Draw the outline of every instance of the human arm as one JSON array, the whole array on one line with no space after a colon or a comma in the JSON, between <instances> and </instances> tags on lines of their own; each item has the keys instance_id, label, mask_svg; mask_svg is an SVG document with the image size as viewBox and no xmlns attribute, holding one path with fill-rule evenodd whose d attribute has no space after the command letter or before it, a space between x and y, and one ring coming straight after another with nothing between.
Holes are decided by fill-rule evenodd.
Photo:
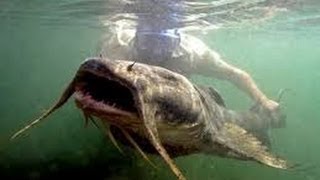
<instances>
[{"instance_id":1,"label":"human arm","mask_svg":"<svg viewBox=\"0 0 320 180\"><path fill-rule=\"evenodd\" d=\"M209 49L208 49L202 53L200 59L203 61L199 61L197 69L198 69L200 74L202 74L215 77L220 79L229 81L247 94L255 101L262 105L265 108L271 111L276 111L279 107L278 103L268 98L258 87L254 81L250 74L226 62L221 58L219 54Z\"/></svg>"}]
</instances>

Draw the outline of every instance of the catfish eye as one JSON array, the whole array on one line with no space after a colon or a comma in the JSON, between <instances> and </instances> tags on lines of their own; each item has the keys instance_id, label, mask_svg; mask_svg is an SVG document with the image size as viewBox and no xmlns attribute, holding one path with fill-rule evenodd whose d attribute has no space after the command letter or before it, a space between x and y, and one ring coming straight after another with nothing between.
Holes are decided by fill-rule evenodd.
<instances>
[{"instance_id":1,"label":"catfish eye","mask_svg":"<svg viewBox=\"0 0 320 180\"><path fill-rule=\"evenodd\" d=\"M132 64L127 67L127 71L132 71L132 69L134 65L136 62L135 60Z\"/></svg>"}]
</instances>

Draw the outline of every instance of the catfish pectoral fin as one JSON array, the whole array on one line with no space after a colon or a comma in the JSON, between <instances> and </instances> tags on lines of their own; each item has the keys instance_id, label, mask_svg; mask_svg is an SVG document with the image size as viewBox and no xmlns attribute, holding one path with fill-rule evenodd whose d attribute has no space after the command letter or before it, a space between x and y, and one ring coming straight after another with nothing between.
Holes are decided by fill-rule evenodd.
<instances>
[{"instance_id":1,"label":"catfish pectoral fin","mask_svg":"<svg viewBox=\"0 0 320 180\"><path fill-rule=\"evenodd\" d=\"M74 79L68 86L59 99L55 104L38 118L18 131L11 136L10 140L13 140L26 131L39 123L51 114L56 110L58 109L67 102L67 100L71 97L75 90L74 85Z\"/></svg>"},{"instance_id":2,"label":"catfish pectoral fin","mask_svg":"<svg viewBox=\"0 0 320 180\"><path fill-rule=\"evenodd\" d=\"M150 140L153 145L157 151L162 157L165 161L170 167L173 172L178 178L180 180L184 180L186 179L183 175L182 173L171 158L165 149L162 145L158 136L157 132L156 130L155 134L151 128L147 126L147 131L149 135Z\"/></svg>"},{"instance_id":3,"label":"catfish pectoral fin","mask_svg":"<svg viewBox=\"0 0 320 180\"><path fill-rule=\"evenodd\" d=\"M282 169L288 169L289 167L288 163L284 160L274 155L269 152L267 147L263 145L261 141L260 141L254 136L248 132L244 129L235 124L229 123L225 123L219 131L219 137L221 141L220 143L226 146L236 153L244 157L253 159L261 163L271 167Z\"/></svg>"},{"instance_id":4,"label":"catfish pectoral fin","mask_svg":"<svg viewBox=\"0 0 320 180\"><path fill-rule=\"evenodd\" d=\"M127 131L122 128L120 128L120 129L127 139L134 147L142 156L151 166L157 169L157 166L153 163L152 162L143 151L139 146L130 135Z\"/></svg>"},{"instance_id":5,"label":"catfish pectoral fin","mask_svg":"<svg viewBox=\"0 0 320 180\"><path fill-rule=\"evenodd\" d=\"M148 138L150 142L156 150L161 156L179 180L184 180L186 179L183 175L182 173L171 158L161 143L158 132L155 117L154 118L155 113L155 109L152 108L152 106L148 106L148 99L142 98L144 97L139 97L141 104L142 114L145 131L146 135Z\"/></svg>"},{"instance_id":6,"label":"catfish pectoral fin","mask_svg":"<svg viewBox=\"0 0 320 180\"><path fill-rule=\"evenodd\" d=\"M151 118L153 113L152 112L154 111L147 109L149 108L144 108L144 123L146 130L147 135L151 143L159 154L160 154L165 161L169 166L174 174L176 175L179 180L184 180L186 179L183 175L182 173L171 158L164 147L162 145L159 137L154 118Z\"/></svg>"}]
</instances>

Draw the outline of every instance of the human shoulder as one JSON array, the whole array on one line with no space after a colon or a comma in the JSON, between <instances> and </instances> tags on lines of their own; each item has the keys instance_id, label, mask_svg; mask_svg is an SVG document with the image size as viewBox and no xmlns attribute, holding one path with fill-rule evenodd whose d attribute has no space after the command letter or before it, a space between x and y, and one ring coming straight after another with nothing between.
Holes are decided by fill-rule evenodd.
<instances>
[{"instance_id":1,"label":"human shoulder","mask_svg":"<svg viewBox=\"0 0 320 180\"><path fill-rule=\"evenodd\" d=\"M130 57L131 50L132 40L134 37L135 32L130 30L120 30L118 31L110 32L106 34L103 38L102 42L99 49L100 49L100 54L101 54L112 59L126 59Z\"/></svg>"},{"instance_id":2,"label":"human shoulder","mask_svg":"<svg viewBox=\"0 0 320 180\"><path fill-rule=\"evenodd\" d=\"M114 37L119 45L125 46L129 45L129 44L133 39L135 35L135 30L131 30L127 29L129 30L121 30L117 31L114 35L116 37Z\"/></svg>"},{"instance_id":3,"label":"human shoulder","mask_svg":"<svg viewBox=\"0 0 320 180\"><path fill-rule=\"evenodd\" d=\"M191 53L199 59L220 59L220 55L215 51L209 47L200 39L192 35L188 34L181 34L181 44L182 48L186 50L189 53Z\"/></svg>"}]
</instances>

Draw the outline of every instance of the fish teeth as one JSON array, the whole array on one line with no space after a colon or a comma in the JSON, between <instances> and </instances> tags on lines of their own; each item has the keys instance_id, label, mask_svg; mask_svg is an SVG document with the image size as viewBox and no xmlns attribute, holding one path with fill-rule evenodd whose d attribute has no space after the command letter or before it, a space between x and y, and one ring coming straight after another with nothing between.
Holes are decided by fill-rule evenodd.
<instances>
[{"instance_id":1,"label":"fish teeth","mask_svg":"<svg viewBox=\"0 0 320 180\"><path fill-rule=\"evenodd\" d=\"M93 118L90 114L85 111L81 111L83 112L83 115L85 119L85 127L87 127L90 120L97 126L95 123L94 119Z\"/></svg>"},{"instance_id":2,"label":"fish teeth","mask_svg":"<svg viewBox=\"0 0 320 180\"><path fill-rule=\"evenodd\" d=\"M89 120L88 114L84 111L82 111L83 113L83 115L85 119L85 127L87 127Z\"/></svg>"}]
</instances>

